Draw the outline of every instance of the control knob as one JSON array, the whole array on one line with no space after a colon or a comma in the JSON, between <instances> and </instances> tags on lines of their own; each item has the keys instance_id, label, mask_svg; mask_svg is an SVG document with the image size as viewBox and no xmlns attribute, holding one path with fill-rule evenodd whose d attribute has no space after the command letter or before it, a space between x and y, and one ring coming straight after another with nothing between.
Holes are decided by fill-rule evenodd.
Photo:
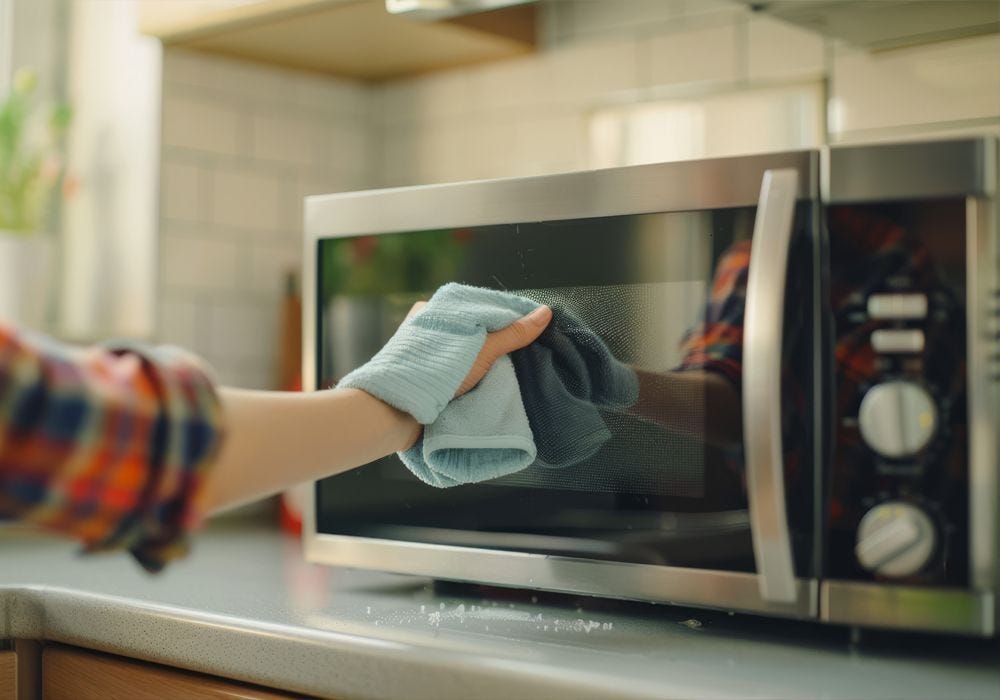
<instances>
[{"instance_id":1,"label":"control knob","mask_svg":"<svg viewBox=\"0 0 1000 700\"><path fill-rule=\"evenodd\" d=\"M913 382L898 380L878 384L871 388L862 399L858 417L861 434L866 444L882 456L895 459L911 456L921 451L931 441L937 426L937 411L934 401L924 388Z\"/></svg>"},{"instance_id":2,"label":"control knob","mask_svg":"<svg viewBox=\"0 0 1000 700\"><path fill-rule=\"evenodd\" d=\"M859 562L866 570L889 577L903 577L917 573L930 561L936 546L937 536L934 524L928 515L918 507L902 501L890 501L877 505L864 515L859 525L855 553Z\"/></svg>"}]
</instances>

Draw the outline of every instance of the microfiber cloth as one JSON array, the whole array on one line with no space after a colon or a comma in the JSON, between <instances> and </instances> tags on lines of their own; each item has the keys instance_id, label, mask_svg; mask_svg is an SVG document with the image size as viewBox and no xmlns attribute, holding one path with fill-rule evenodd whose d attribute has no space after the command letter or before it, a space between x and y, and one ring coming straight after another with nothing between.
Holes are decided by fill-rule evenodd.
<instances>
[{"instance_id":1,"label":"microfiber cloth","mask_svg":"<svg viewBox=\"0 0 1000 700\"><path fill-rule=\"evenodd\" d=\"M499 359L474 389L455 399L444 409L435 422L425 428L422 438L413 447L399 455L404 464L421 480L433 486L445 487L494 479L520 471L533 462L537 452L523 404L512 362L507 355Z\"/></svg>"},{"instance_id":2,"label":"microfiber cloth","mask_svg":"<svg viewBox=\"0 0 1000 700\"><path fill-rule=\"evenodd\" d=\"M596 407L614 408L632 405L639 394L635 372L616 360L601 339L569 312L554 309L554 320L535 343L510 355L510 362L499 360L475 389L449 403L482 347L487 333L504 327L537 308L538 303L506 292L449 284L438 290L421 312L408 320L370 362L346 376L337 386L359 388L410 414L427 427L419 443L398 456L421 481L439 487L478 482L514 473L532 463L555 468L575 464L595 454L611 435Z\"/></svg>"},{"instance_id":3,"label":"microfiber cloth","mask_svg":"<svg viewBox=\"0 0 1000 700\"><path fill-rule=\"evenodd\" d=\"M511 354L521 390L521 395L537 447L537 465L552 468L572 466L594 455L612 436L597 408L627 408L638 400L638 381L634 371L616 359L602 340L571 312L553 306L553 319L543 333L532 345Z\"/></svg>"},{"instance_id":4,"label":"microfiber cloth","mask_svg":"<svg viewBox=\"0 0 1000 700\"><path fill-rule=\"evenodd\" d=\"M537 308L539 304L525 298L503 292L451 283L440 288L421 311L403 323L386 345L366 364L348 374L338 383L338 387L361 389L400 410L410 414L421 424L428 425L434 422L453 397L470 370L484 343L487 333L502 329Z\"/></svg>"}]
</instances>

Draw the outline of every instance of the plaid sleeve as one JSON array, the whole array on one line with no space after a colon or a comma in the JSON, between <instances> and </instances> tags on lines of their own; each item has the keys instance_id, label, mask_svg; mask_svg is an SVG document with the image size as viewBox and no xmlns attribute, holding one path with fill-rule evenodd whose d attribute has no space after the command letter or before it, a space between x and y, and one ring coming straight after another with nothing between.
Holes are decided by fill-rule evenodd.
<instances>
[{"instance_id":1,"label":"plaid sleeve","mask_svg":"<svg viewBox=\"0 0 1000 700\"><path fill-rule=\"evenodd\" d=\"M721 257L716 269L709 298L702 321L690 330L681 341L681 350L685 354L677 370L707 370L721 374L729 379L739 389L741 385L743 328L746 290L751 244L749 240L736 243Z\"/></svg>"},{"instance_id":2,"label":"plaid sleeve","mask_svg":"<svg viewBox=\"0 0 1000 700\"><path fill-rule=\"evenodd\" d=\"M187 552L186 533L201 520L196 498L222 437L222 411L210 379L196 358L175 348L132 347L75 349L42 337L19 332L0 324L0 520L13 520L68 534L84 542L84 551L129 550L147 570L158 571L168 561Z\"/></svg>"}]
</instances>

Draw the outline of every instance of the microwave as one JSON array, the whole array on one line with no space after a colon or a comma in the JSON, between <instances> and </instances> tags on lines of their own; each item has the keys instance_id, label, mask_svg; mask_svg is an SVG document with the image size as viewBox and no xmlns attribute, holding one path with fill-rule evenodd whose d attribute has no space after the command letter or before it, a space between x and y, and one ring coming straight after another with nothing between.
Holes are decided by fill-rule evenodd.
<instances>
[{"instance_id":1,"label":"microwave","mask_svg":"<svg viewBox=\"0 0 1000 700\"><path fill-rule=\"evenodd\" d=\"M1000 304L996 138L980 137L946 141L849 146L530 177L430 185L309 197L305 206L304 386L325 389L373 355L401 323L413 302L454 281L516 293L568 312L588 326L641 381L637 405L600 412L610 436L591 457L557 470L540 464L492 481L438 490L419 481L394 455L317 482L304 514L305 554L310 561L472 583L705 607L844 625L993 637L997 634L1000 572L1000 489L997 430L1000 371Z\"/></svg>"}]
</instances>

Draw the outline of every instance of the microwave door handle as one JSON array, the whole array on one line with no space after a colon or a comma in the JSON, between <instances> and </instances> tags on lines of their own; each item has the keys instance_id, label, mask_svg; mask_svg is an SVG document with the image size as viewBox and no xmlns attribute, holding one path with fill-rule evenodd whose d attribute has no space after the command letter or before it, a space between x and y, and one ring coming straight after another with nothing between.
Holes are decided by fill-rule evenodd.
<instances>
[{"instance_id":1,"label":"microwave door handle","mask_svg":"<svg viewBox=\"0 0 1000 700\"><path fill-rule=\"evenodd\" d=\"M798 187L798 173L795 169L765 170L755 221L748 275L744 321L742 386L744 445L752 539L761 596L766 601L793 602L797 599L785 500L781 400L783 322L787 266L792 234L794 206Z\"/></svg>"}]
</instances>

